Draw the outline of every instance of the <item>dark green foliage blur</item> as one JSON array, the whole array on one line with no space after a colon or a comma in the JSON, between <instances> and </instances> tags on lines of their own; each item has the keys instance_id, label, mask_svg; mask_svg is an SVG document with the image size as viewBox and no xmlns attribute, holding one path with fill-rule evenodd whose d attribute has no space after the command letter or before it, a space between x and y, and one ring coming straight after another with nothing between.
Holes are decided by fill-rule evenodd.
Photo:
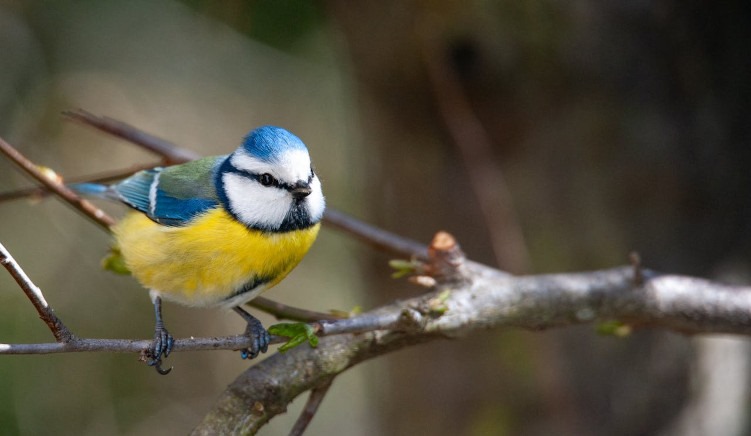
<instances>
[{"instance_id":1,"label":"dark green foliage blur","mask_svg":"<svg viewBox=\"0 0 751 436\"><path fill-rule=\"evenodd\" d=\"M199 13L207 15L233 27L238 31L260 42L282 50L295 51L295 47L300 44L314 32L320 29L324 21L324 14L319 5L314 2L302 0L235 0L218 2L201 0L181 0Z\"/></svg>"}]
</instances>

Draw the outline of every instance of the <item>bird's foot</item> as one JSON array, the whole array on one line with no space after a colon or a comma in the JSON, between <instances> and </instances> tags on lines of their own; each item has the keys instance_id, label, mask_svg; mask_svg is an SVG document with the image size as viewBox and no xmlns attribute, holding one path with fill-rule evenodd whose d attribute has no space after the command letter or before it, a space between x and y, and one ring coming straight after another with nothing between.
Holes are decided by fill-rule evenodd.
<instances>
[{"instance_id":1,"label":"bird's foot","mask_svg":"<svg viewBox=\"0 0 751 436\"><path fill-rule=\"evenodd\" d=\"M247 324L245 335L251 339L251 346L240 350L242 359L252 359L256 357L261 353L265 353L268 349L268 346L270 342L270 336L267 330L265 329L260 321L239 307L235 307L234 310L246 320Z\"/></svg>"},{"instance_id":2,"label":"bird's foot","mask_svg":"<svg viewBox=\"0 0 751 436\"><path fill-rule=\"evenodd\" d=\"M145 354L147 365L155 367L158 373L162 375L168 374L172 369L172 367L166 369L162 368L162 357L167 358L172 350L175 340L169 333L165 327L162 319L161 306L161 299L156 291L152 291L152 300L154 305L156 322L154 338L151 345Z\"/></svg>"},{"instance_id":3,"label":"bird's foot","mask_svg":"<svg viewBox=\"0 0 751 436\"><path fill-rule=\"evenodd\" d=\"M169 333L162 323L158 322L155 329L154 339L147 353L147 365L155 367L155 368L159 374L164 375L168 374L172 369L172 367L166 369L162 368L162 357L167 358L172 350L174 343L174 338Z\"/></svg>"}]
</instances>

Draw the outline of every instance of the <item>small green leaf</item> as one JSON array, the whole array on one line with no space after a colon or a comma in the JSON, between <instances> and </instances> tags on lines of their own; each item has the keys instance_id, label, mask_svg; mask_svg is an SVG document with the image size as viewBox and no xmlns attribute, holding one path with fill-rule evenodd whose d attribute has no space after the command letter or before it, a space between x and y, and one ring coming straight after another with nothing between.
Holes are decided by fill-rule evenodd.
<instances>
[{"instance_id":1,"label":"small green leaf","mask_svg":"<svg viewBox=\"0 0 751 436\"><path fill-rule=\"evenodd\" d=\"M445 303L451 294L450 290L446 289L436 296L428 301L428 306L431 313L435 315L441 315L448 311L448 307Z\"/></svg>"},{"instance_id":2,"label":"small green leaf","mask_svg":"<svg viewBox=\"0 0 751 436\"><path fill-rule=\"evenodd\" d=\"M319 337L314 334L312 335L307 338L309 343L311 347L316 348L318 345L319 341Z\"/></svg>"},{"instance_id":3,"label":"small green leaf","mask_svg":"<svg viewBox=\"0 0 751 436\"><path fill-rule=\"evenodd\" d=\"M332 315L338 318L350 318L357 315L361 314L363 312L362 307L358 305L353 307L349 312L337 309L330 309L329 312Z\"/></svg>"},{"instance_id":4,"label":"small green leaf","mask_svg":"<svg viewBox=\"0 0 751 436\"><path fill-rule=\"evenodd\" d=\"M332 310L329 310L329 313L335 317L340 318L347 318L352 317L350 313L343 310L334 309L330 309Z\"/></svg>"},{"instance_id":5,"label":"small green leaf","mask_svg":"<svg viewBox=\"0 0 751 436\"><path fill-rule=\"evenodd\" d=\"M410 261L399 259L393 259L389 261L389 266L396 271L392 274L392 278L398 279L416 272L417 266L414 261Z\"/></svg>"},{"instance_id":6,"label":"small green leaf","mask_svg":"<svg viewBox=\"0 0 751 436\"><path fill-rule=\"evenodd\" d=\"M596 330L598 334L604 335L620 337L624 337L629 336L632 330L631 326L630 326L619 321L614 320L610 321L603 322L597 325Z\"/></svg>"},{"instance_id":7,"label":"small green leaf","mask_svg":"<svg viewBox=\"0 0 751 436\"><path fill-rule=\"evenodd\" d=\"M126 265L124 259L121 253L118 249L112 248L107 256L102 259L101 264L103 269L116 273L117 274L128 275L132 274Z\"/></svg>"},{"instance_id":8,"label":"small green leaf","mask_svg":"<svg viewBox=\"0 0 751 436\"><path fill-rule=\"evenodd\" d=\"M281 345L278 349L282 353L287 351L305 342L306 339L305 336L295 336L285 343Z\"/></svg>"},{"instance_id":9,"label":"small green leaf","mask_svg":"<svg viewBox=\"0 0 751 436\"><path fill-rule=\"evenodd\" d=\"M315 329L310 324L304 323L282 323L273 325L268 328L269 333L278 336L290 338L287 342L280 346L278 350L281 352L285 352L307 341L311 347L315 348L318 344L319 339L316 335Z\"/></svg>"},{"instance_id":10,"label":"small green leaf","mask_svg":"<svg viewBox=\"0 0 751 436\"><path fill-rule=\"evenodd\" d=\"M439 303L445 303L450 296L451 295L451 291L447 289L445 289L439 294L435 297L435 300Z\"/></svg>"},{"instance_id":11,"label":"small green leaf","mask_svg":"<svg viewBox=\"0 0 751 436\"><path fill-rule=\"evenodd\" d=\"M304 332L304 330L301 326L306 324L302 323L281 323L279 324L275 324L269 327L268 330L269 333L279 336L288 337L293 337L298 335L302 332Z\"/></svg>"}]
</instances>

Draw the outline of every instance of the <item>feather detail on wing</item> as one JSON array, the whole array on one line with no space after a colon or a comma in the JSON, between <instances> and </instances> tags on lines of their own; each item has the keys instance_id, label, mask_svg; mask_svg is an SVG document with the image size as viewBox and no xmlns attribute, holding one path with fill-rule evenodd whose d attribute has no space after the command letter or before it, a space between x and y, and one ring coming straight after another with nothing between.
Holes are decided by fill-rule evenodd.
<instances>
[{"instance_id":1,"label":"feather detail on wing","mask_svg":"<svg viewBox=\"0 0 751 436\"><path fill-rule=\"evenodd\" d=\"M222 161L224 157L210 157L176 166L164 168L160 167L139 172L112 187L120 200L131 207L142 212L154 221L165 225L178 226L183 225L196 216L219 205L213 178L218 162Z\"/></svg>"},{"instance_id":2,"label":"feather detail on wing","mask_svg":"<svg viewBox=\"0 0 751 436\"><path fill-rule=\"evenodd\" d=\"M114 192L118 195L119 199L128 205L140 211L148 214L152 209L152 202L150 196L152 185L158 181L159 176L164 169L159 167L157 168L141 171L113 186Z\"/></svg>"}]
</instances>

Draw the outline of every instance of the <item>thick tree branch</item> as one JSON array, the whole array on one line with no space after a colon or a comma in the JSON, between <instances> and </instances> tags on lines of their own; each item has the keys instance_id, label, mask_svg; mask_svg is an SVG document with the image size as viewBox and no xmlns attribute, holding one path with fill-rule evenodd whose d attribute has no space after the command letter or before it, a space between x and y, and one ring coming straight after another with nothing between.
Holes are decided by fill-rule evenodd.
<instances>
[{"instance_id":1,"label":"thick tree branch","mask_svg":"<svg viewBox=\"0 0 751 436\"><path fill-rule=\"evenodd\" d=\"M728 333L751 335L751 288L727 286L692 277L659 274L642 269L642 283L635 279L633 266L593 272L514 277L483 265L467 264L467 283L439 285L435 291L420 297L385 306L357 317L370 320L375 327L379 322L397 328L322 338L316 350L303 345L283 354L277 354L252 367L228 387L212 410L195 430L194 434L241 433L254 432L275 415L284 411L288 403L298 395L321 384L358 363L408 346L437 339L456 338L478 330L497 327L512 327L535 330L605 321L618 321L634 326L660 327L683 333Z\"/></svg>"}]
</instances>

